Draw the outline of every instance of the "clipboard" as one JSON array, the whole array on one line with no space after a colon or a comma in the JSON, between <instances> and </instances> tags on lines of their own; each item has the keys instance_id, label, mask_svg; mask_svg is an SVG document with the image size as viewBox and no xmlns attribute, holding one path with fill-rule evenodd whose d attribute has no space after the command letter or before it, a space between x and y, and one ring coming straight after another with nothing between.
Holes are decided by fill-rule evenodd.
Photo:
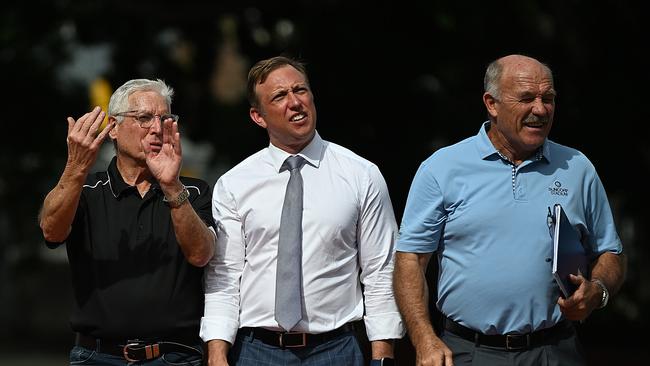
<instances>
[{"instance_id":1,"label":"clipboard","mask_svg":"<svg viewBox=\"0 0 650 366\"><path fill-rule=\"evenodd\" d=\"M589 276L587 254L581 242L579 233L571 224L562 207L560 204L555 204L553 208L553 224L552 228L553 238L553 251L552 274L561 291L563 297L568 298L574 293L577 288L569 279L569 274Z\"/></svg>"}]
</instances>

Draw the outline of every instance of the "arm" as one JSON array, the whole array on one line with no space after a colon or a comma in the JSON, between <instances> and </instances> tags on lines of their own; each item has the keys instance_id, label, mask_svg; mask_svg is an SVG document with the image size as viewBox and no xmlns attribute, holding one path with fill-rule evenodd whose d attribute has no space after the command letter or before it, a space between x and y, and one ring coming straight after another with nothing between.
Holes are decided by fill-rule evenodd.
<instances>
[{"instance_id":1,"label":"arm","mask_svg":"<svg viewBox=\"0 0 650 366\"><path fill-rule=\"evenodd\" d=\"M396 252L396 265L394 273L394 286L397 303L405 321L409 336L416 350L416 365L453 365L452 352L435 333L429 317L428 304L428 288L426 284L425 273L432 253L414 253Z\"/></svg>"},{"instance_id":2,"label":"arm","mask_svg":"<svg viewBox=\"0 0 650 366\"><path fill-rule=\"evenodd\" d=\"M218 339L211 340L207 343L208 349L208 366L219 366L228 365L227 356L228 352L230 348L230 343Z\"/></svg>"},{"instance_id":3,"label":"arm","mask_svg":"<svg viewBox=\"0 0 650 366\"><path fill-rule=\"evenodd\" d=\"M371 342L371 355L372 359L394 358L394 342L391 338L390 340L377 340Z\"/></svg>"},{"instance_id":4,"label":"arm","mask_svg":"<svg viewBox=\"0 0 650 366\"><path fill-rule=\"evenodd\" d=\"M151 146L142 139L142 146L145 153L147 165L153 176L158 181L165 196L171 201L180 195L183 190L183 186L179 179L182 160L181 142L177 123L167 119L163 124L163 146L158 153L153 152ZM204 267L214 254L215 240L214 233L209 230L207 226L198 216L189 202L185 201L181 205L171 208L171 216L177 240L185 256L190 263L198 267Z\"/></svg>"},{"instance_id":5,"label":"arm","mask_svg":"<svg viewBox=\"0 0 650 366\"><path fill-rule=\"evenodd\" d=\"M172 207L170 210L176 238L185 256L190 263L198 267L202 267L206 265L214 253L216 238L214 232L210 230L202 219L198 215L187 199L184 203L177 207ZM162 188L166 197L177 197L184 187L178 182L180 188L177 194L173 194L168 195L167 191L174 191L177 189L171 188Z\"/></svg>"},{"instance_id":6,"label":"arm","mask_svg":"<svg viewBox=\"0 0 650 366\"><path fill-rule=\"evenodd\" d=\"M394 266L394 247L397 234L397 226L387 188L384 180L376 166L371 166L367 176L368 188L361 200L360 215L357 226L358 260L361 270L359 278L363 284L366 332L371 343L373 360L385 357L393 358L393 339L402 338L405 332L400 314L394 299L392 280L392 274Z\"/></svg>"},{"instance_id":7,"label":"arm","mask_svg":"<svg viewBox=\"0 0 650 366\"><path fill-rule=\"evenodd\" d=\"M588 280L581 276L570 276L571 281L575 284L579 286L575 293L567 299L559 298L558 303L561 310L567 319L572 320L584 320L596 309L600 306L602 298L602 288L595 280L600 280L606 288L611 297L618 292L624 280L627 266L627 258L622 254L617 254L605 252L596 259L592 268L591 280Z\"/></svg>"},{"instance_id":8,"label":"arm","mask_svg":"<svg viewBox=\"0 0 650 366\"><path fill-rule=\"evenodd\" d=\"M90 169L96 160L99 149L107 134L113 127L115 123L108 124L100 134L96 133L106 114L99 107L95 107L91 112L85 114L76 121L68 116L68 131L67 135L68 155L65 169L56 186L49 192L44 201L39 217L39 223L46 241L59 243L65 241L70 232L72 223L79 203L83 185Z\"/></svg>"},{"instance_id":9,"label":"arm","mask_svg":"<svg viewBox=\"0 0 650 366\"><path fill-rule=\"evenodd\" d=\"M568 320L584 320L590 315L592 311L600 307L603 296L603 290L596 280L602 283L611 296L617 293L622 285L626 273L627 261L622 252L622 244L615 228L613 216L604 187L594 169L592 169L589 178L585 184L585 200L592 203L588 208L587 225L590 235L586 237L586 242L594 253L600 253L591 266L591 282L581 276L570 276L570 280L579 287L569 299L559 298L558 303L560 309Z\"/></svg>"},{"instance_id":10,"label":"arm","mask_svg":"<svg viewBox=\"0 0 650 366\"><path fill-rule=\"evenodd\" d=\"M242 230L242 221L237 211L235 199L226 187L223 175L217 182L214 189L212 209L214 218L217 223L218 241L214 257L210 260L205 270L205 300L204 315L201 321L200 337L208 344L208 355L209 365L217 365L222 364L230 346L234 342L240 323L239 319L240 299L240 281L244 265L245 255L245 245Z\"/></svg>"}]
</instances>

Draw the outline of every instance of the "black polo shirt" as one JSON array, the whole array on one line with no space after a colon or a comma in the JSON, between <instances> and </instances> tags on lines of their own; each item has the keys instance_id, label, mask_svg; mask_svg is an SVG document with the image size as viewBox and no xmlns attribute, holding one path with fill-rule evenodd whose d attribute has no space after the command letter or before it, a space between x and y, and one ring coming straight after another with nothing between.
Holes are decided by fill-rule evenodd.
<instances>
[{"instance_id":1,"label":"black polo shirt","mask_svg":"<svg viewBox=\"0 0 650 366\"><path fill-rule=\"evenodd\" d=\"M125 183L118 171L115 157L105 172L90 173L83 188L71 232L65 242L69 261L75 298L71 321L72 330L99 338L122 340L174 338L188 334L195 334L198 340L200 318L203 314L203 269L189 264L183 255L175 236L169 207L163 201L164 196L158 184L154 184L142 198L136 188ZM215 227L211 212L211 189L207 183L196 178L180 177L181 181L190 192L189 200L200 218L210 227ZM47 243L52 248L61 243Z\"/></svg>"}]
</instances>

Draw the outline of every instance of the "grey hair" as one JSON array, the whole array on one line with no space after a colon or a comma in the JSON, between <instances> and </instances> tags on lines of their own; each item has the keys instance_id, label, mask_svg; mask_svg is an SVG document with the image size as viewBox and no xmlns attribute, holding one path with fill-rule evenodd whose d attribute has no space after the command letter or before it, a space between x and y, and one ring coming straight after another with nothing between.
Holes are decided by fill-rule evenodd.
<instances>
[{"instance_id":1,"label":"grey hair","mask_svg":"<svg viewBox=\"0 0 650 366\"><path fill-rule=\"evenodd\" d=\"M169 109L170 109L173 95L174 93L173 89L160 79L153 80L145 79L131 79L115 90L110 99L108 107L108 115L112 116L129 110L129 96L135 92L142 91L153 91L158 93L165 98ZM118 123L123 121L124 117L122 116L115 116Z\"/></svg>"},{"instance_id":2,"label":"grey hair","mask_svg":"<svg viewBox=\"0 0 650 366\"><path fill-rule=\"evenodd\" d=\"M500 97L500 91L498 83L501 76L503 70L503 66L499 59L492 62L488 66L484 78L484 92L488 93L497 99L501 98Z\"/></svg>"},{"instance_id":3,"label":"grey hair","mask_svg":"<svg viewBox=\"0 0 650 366\"><path fill-rule=\"evenodd\" d=\"M488 65L484 78L484 91L492 96L497 99L500 99L500 91L499 82L503 72L503 65L500 58L493 61ZM542 66L548 74L551 80L551 83L553 83L553 75L552 71L549 66L545 64L540 62Z\"/></svg>"}]
</instances>

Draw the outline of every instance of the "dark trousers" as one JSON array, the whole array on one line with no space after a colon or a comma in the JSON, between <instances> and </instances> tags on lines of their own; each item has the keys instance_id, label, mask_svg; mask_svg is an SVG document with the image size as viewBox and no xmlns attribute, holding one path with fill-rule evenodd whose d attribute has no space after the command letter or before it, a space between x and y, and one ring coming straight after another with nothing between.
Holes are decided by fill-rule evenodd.
<instances>
[{"instance_id":1,"label":"dark trousers","mask_svg":"<svg viewBox=\"0 0 650 366\"><path fill-rule=\"evenodd\" d=\"M455 366L471 365L492 366L584 366L585 362L582 349L580 345L574 329L571 327L568 332L552 339L545 344L519 351L510 351L500 348L481 345L477 346L474 342L462 338L445 330L441 338L453 353L453 361Z\"/></svg>"},{"instance_id":2,"label":"dark trousers","mask_svg":"<svg viewBox=\"0 0 650 366\"><path fill-rule=\"evenodd\" d=\"M353 331L349 331L322 343L298 348L282 348L266 344L250 335L238 335L228 355L228 361L231 366L289 366L298 365L321 366L363 366L364 362L363 354Z\"/></svg>"}]
</instances>

